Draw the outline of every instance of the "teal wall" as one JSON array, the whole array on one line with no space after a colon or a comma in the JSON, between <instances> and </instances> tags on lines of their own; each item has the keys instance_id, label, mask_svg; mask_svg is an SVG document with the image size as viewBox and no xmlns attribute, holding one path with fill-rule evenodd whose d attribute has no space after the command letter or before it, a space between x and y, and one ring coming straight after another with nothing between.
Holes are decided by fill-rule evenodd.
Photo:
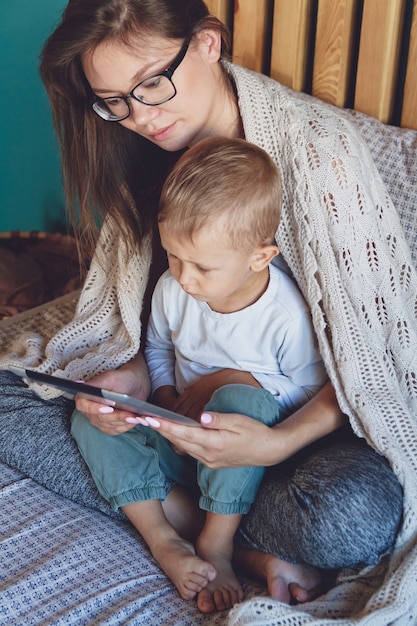
<instances>
[{"instance_id":1,"label":"teal wall","mask_svg":"<svg viewBox=\"0 0 417 626\"><path fill-rule=\"evenodd\" d=\"M0 232L15 230L38 230L50 232L66 230L66 222L61 181L59 154L53 130L48 100L38 74L39 56L44 41L58 22L66 0L0 0L0 207Z\"/></svg>"}]
</instances>

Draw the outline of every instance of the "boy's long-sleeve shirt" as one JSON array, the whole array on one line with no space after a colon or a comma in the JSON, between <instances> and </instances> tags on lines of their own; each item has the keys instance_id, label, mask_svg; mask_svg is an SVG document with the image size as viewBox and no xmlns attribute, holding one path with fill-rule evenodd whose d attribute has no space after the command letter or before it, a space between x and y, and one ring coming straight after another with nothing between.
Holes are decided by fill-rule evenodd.
<instances>
[{"instance_id":1,"label":"boy's long-sleeve shirt","mask_svg":"<svg viewBox=\"0 0 417 626\"><path fill-rule=\"evenodd\" d=\"M196 300L185 292L168 271L161 276L154 291L145 352L152 383L152 391L164 385L174 386L179 394L202 377L222 369L234 369L250 372L261 386L272 393L285 414L291 413L311 398L328 379L318 348L309 310L294 281L277 267L271 265L268 288L255 303L239 311L225 314L213 311L207 303Z\"/></svg>"}]
</instances>

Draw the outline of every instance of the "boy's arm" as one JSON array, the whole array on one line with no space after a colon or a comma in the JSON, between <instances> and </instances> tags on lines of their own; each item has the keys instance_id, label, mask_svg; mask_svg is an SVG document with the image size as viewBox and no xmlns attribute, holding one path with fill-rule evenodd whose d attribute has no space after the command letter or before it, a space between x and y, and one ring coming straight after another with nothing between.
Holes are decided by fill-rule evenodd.
<instances>
[{"instance_id":1,"label":"boy's arm","mask_svg":"<svg viewBox=\"0 0 417 626\"><path fill-rule=\"evenodd\" d=\"M254 374L262 387L269 390L278 397L278 402L284 414L289 415L295 412L301 406L307 402L321 389L328 379L327 373L318 347L316 335L311 320L310 312L306 309L301 309L291 318L287 320L286 324L276 329L275 342L271 349L275 351L278 373L267 374L263 372Z\"/></svg>"},{"instance_id":2,"label":"boy's arm","mask_svg":"<svg viewBox=\"0 0 417 626\"><path fill-rule=\"evenodd\" d=\"M214 392L220 387L229 384L244 384L256 387L262 387L256 380L250 372L231 369L224 369L207 375L198 380L191 386L183 391L178 397L174 405L171 409L177 412L197 420L199 419L204 407L209 401Z\"/></svg>"},{"instance_id":3,"label":"boy's arm","mask_svg":"<svg viewBox=\"0 0 417 626\"><path fill-rule=\"evenodd\" d=\"M176 411L176 402L178 395L174 386L168 385L164 385L155 390L152 396L152 402L157 405L161 407L169 410Z\"/></svg>"},{"instance_id":4,"label":"boy's arm","mask_svg":"<svg viewBox=\"0 0 417 626\"><path fill-rule=\"evenodd\" d=\"M175 353L167 318L164 311L163 298L165 297L159 281L153 293L152 300L151 313L149 319L147 329L145 349L144 351L152 386L152 396L159 387L170 386L175 389Z\"/></svg>"}]
</instances>

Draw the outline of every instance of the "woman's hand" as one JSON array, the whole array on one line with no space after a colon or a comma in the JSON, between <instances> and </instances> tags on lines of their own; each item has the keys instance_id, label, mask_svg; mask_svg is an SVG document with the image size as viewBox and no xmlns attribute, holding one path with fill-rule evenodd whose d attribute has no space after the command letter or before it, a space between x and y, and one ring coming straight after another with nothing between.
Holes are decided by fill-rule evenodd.
<instances>
[{"instance_id":1,"label":"woman's hand","mask_svg":"<svg viewBox=\"0 0 417 626\"><path fill-rule=\"evenodd\" d=\"M87 382L91 385L130 395L141 400L146 400L150 392L150 382L147 367L142 354L138 354L134 359L117 370L112 370L102 373ZM110 435L117 435L132 429L137 423L135 413L119 410L104 402L97 402L78 396L75 401L77 409L87 417L91 424L103 432ZM126 419L131 420L130 424Z\"/></svg>"},{"instance_id":2,"label":"woman's hand","mask_svg":"<svg viewBox=\"0 0 417 626\"><path fill-rule=\"evenodd\" d=\"M146 417L149 426L156 429L178 449L194 457L208 467L214 469L228 467L255 466L269 466L282 462L309 444L332 432L346 423L347 419L340 410L332 385L329 381L311 400L292 415L272 428L266 426L254 419L237 414L202 413L201 421L202 428L190 427L158 418Z\"/></svg>"},{"instance_id":3,"label":"woman's hand","mask_svg":"<svg viewBox=\"0 0 417 626\"><path fill-rule=\"evenodd\" d=\"M202 414L201 419L202 428L191 427L158 418L146 417L148 424L169 440L175 449L190 455L212 469L247 466L267 466L266 460L267 450L271 448L274 452L271 464L275 463L278 443L275 439L275 430L268 427L254 419L240 414L223 414L211 412Z\"/></svg>"}]
</instances>

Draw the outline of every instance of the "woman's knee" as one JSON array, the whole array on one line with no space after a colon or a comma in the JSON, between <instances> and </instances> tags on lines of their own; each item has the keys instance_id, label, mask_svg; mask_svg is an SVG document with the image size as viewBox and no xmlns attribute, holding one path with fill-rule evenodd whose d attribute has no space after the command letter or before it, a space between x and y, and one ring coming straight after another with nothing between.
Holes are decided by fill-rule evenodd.
<instances>
[{"instance_id":1,"label":"woman's knee","mask_svg":"<svg viewBox=\"0 0 417 626\"><path fill-rule=\"evenodd\" d=\"M352 444L335 444L316 452L291 471L277 476L264 483L243 527L244 535L255 538L257 523L262 527L260 534L263 549L274 553L288 561L309 563L321 568L330 569L376 563L392 546L401 521L402 511L402 488L385 459L368 447L357 442Z\"/></svg>"},{"instance_id":2,"label":"woman's knee","mask_svg":"<svg viewBox=\"0 0 417 626\"><path fill-rule=\"evenodd\" d=\"M304 492L312 494L313 490L317 492L314 497L315 506L312 526L313 534L321 538L322 544L321 550L324 560L328 560L331 567L352 566L363 564L374 564L392 547L402 517L402 489L395 475L384 458L365 445L350 444L346 446L340 445L331 446L322 454L318 453L294 476L292 488L297 491L298 498Z\"/></svg>"}]
</instances>

